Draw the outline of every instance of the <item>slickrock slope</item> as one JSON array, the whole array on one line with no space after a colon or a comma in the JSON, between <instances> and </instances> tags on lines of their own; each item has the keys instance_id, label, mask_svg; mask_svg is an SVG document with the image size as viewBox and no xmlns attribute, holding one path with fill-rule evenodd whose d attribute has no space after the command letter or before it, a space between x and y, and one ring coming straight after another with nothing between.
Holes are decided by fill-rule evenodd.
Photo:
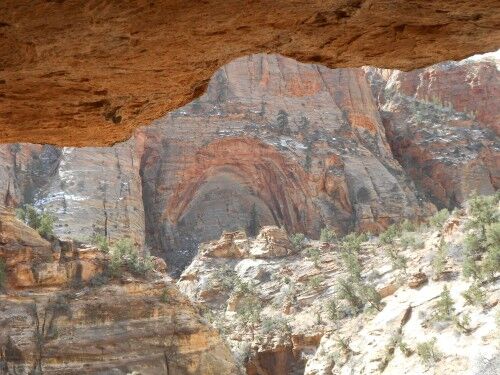
<instances>
[{"instance_id":1,"label":"slickrock slope","mask_svg":"<svg viewBox=\"0 0 500 375\"><path fill-rule=\"evenodd\" d=\"M126 140L137 126L144 125L189 102L202 94L210 77L216 69L236 58L253 53L279 53L306 62L320 62L330 67L353 67L367 65L408 70L450 59L460 59L475 53L493 51L500 47L499 4L497 0L468 1L444 0L322 0L299 2L284 0L244 1L232 0L183 1L171 0L144 1L82 0L3 0L0 7L0 141L46 143L64 146L103 146Z\"/></svg>"},{"instance_id":2,"label":"slickrock slope","mask_svg":"<svg viewBox=\"0 0 500 375\"><path fill-rule=\"evenodd\" d=\"M0 260L7 264L7 283L5 289L0 291L0 375L52 374L56 375L83 374L196 374L238 374L231 355L215 330L203 323L197 309L182 296L166 275L157 272L145 279L133 277L127 273L118 278L110 279L106 275L109 257L95 248L72 248L72 242L63 242L61 247L54 247L2 208L0 212Z\"/></svg>"},{"instance_id":3,"label":"slickrock slope","mask_svg":"<svg viewBox=\"0 0 500 375\"><path fill-rule=\"evenodd\" d=\"M440 229L422 227L415 232L403 232L388 245L375 238L361 243L358 249L353 240L330 244L307 240L294 249L285 232L277 227L265 227L256 238L248 238L241 232L226 233L219 240L202 245L194 261L183 273L178 282L179 288L193 300L206 306L206 315L226 338L248 374L270 375L301 374L315 375L340 374L494 374L500 363L499 330L500 322L498 268L495 277L481 284L482 304L472 305L462 295L472 283L460 275L463 263L465 222L470 218L463 211L455 213ZM449 289L452 301L449 316L437 318L437 304L440 300L444 285ZM354 252L361 265L359 282L354 279L357 270L352 258L346 257L347 249ZM350 290L352 301L366 306L358 314L351 304L345 292Z\"/></svg>"},{"instance_id":4,"label":"slickrock slope","mask_svg":"<svg viewBox=\"0 0 500 375\"><path fill-rule=\"evenodd\" d=\"M449 62L407 73L370 68L366 68L367 74L379 106L382 120L395 157L429 199L439 207L452 207L461 203L473 191L485 194L491 194L500 187L500 112L497 104L500 93L500 76L497 60L477 62L466 60L458 63Z\"/></svg>"}]
</instances>

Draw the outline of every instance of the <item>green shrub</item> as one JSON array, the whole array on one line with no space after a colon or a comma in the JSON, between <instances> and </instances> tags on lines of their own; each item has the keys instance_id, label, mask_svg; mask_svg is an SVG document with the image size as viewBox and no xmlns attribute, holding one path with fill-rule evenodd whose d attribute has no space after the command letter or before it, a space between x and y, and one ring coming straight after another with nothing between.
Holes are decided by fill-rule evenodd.
<instances>
[{"instance_id":1,"label":"green shrub","mask_svg":"<svg viewBox=\"0 0 500 375\"><path fill-rule=\"evenodd\" d=\"M483 240L486 234L485 231L485 227L498 221L498 217L499 215L497 207L500 197L500 193L495 195L487 196L482 196L474 195L467 201L468 211L470 217L467 223L467 228L479 230L481 234L480 240Z\"/></svg>"},{"instance_id":2,"label":"green shrub","mask_svg":"<svg viewBox=\"0 0 500 375\"><path fill-rule=\"evenodd\" d=\"M400 269L406 271L407 265L407 258L401 254L399 250L396 246L390 245L385 248L386 253L389 257L390 258L393 270Z\"/></svg>"},{"instance_id":3,"label":"green shrub","mask_svg":"<svg viewBox=\"0 0 500 375\"><path fill-rule=\"evenodd\" d=\"M339 298L347 301L351 306L355 312L360 312L364 306L364 302L358 294L356 289L356 285L357 285L355 281L351 279L339 279L337 283L337 293Z\"/></svg>"},{"instance_id":4,"label":"green shrub","mask_svg":"<svg viewBox=\"0 0 500 375\"><path fill-rule=\"evenodd\" d=\"M469 232L465 238L464 245L466 250L464 260L462 267L464 276L476 279L489 279L494 278L500 269L500 213L497 207L500 197L500 193L492 196L473 196L467 203L469 218L466 224L466 228ZM478 265L477 260L481 260Z\"/></svg>"},{"instance_id":5,"label":"green shrub","mask_svg":"<svg viewBox=\"0 0 500 375\"><path fill-rule=\"evenodd\" d=\"M282 317L274 317L270 318L263 318L261 325L263 334L268 334L272 333L280 335L287 334L291 333L291 329L286 319Z\"/></svg>"},{"instance_id":6,"label":"green shrub","mask_svg":"<svg viewBox=\"0 0 500 375\"><path fill-rule=\"evenodd\" d=\"M92 245L96 246L99 250L105 253L109 253L109 244L107 238L103 235L99 234L95 234L91 239L90 241Z\"/></svg>"},{"instance_id":7,"label":"green shrub","mask_svg":"<svg viewBox=\"0 0 500 375\"><path fill-rule=\"evenodd\" d=\"M0 291L3 287L6 279L6 273L7 271L6 266L4 261L0 259Z\"/></svg>"},{"instance_id":8,"label":"green shrub","mask_svg":"<svg viewBox=\"0 0 500 375\"><path fill-rule=\"evenodd\" d=\"M453 315L455 309L453 300L450 295L449 290L445 284L439 298L434 307L434 316L435 320L440 321L449 321L453 319L452 313Z\"/></svg>"},{"instance_id":9,"label":"green shrub","mask_svg":"<svg viewBox=\"0 0 500 375\"><path fill-rule=\"evenodd\" d=\"M16 215L19 219L32 228L35 229L39 227L39 216L38 212L33 206L29 205L24 205L23 207L16 209Z\"/></svg>"},{"instance_id":10,"label":"green shrub","mask_svg":"<svg viewBox=\"0 0 500 375\"><path fill-rule=\"evenodd\" d=\"M482 245L479 237L474 232L472 233L467 234L464 240L464 246L466 251L472 255L477 255L481 254L482 250Z\"/></svg>"},{"instance_id":11,"label":"green shrub","mask_svg":"<svg viewBox=\"0 0 500 375\"><path fill-rule=\"evenodd\" d=\"M486 279L493 279L498 272L500 272L500 222L489 224L489 225L485 227L486 236L486 252L483 257L481 264L481 270L482 276Z\"/></svg>"},{"instance_id":12,"label":"green shrub","mask_svg":"<svg viewBox=\"0 0 500 375\"><path fill-rule=\"evenodd\" d=\"M337 323L340 318L340 314L338 306L336 300L333 298L329 299L326 304L327 315L330 320L335 323Z\"/></svg>"},{"instance_id":13,"label":"green shrub","mask_svg":"<svg viewBox=\"0 0 500 375\"><path fill-rule=\"evenodd\" d=\"M373 286L367 284L363 284L358 286L359 290L359 294L362 300L366 303L368 303L377 310L380 311L382 310L381 296Z\"/></svg>"},{"instance_id":14,"label":"green shrub","mask_svg":"<svg viewBox=\"0 0 500 375\"><path fill-rule=\"evenodd\" d=\"M430 340L430 341L419 343L417 345L416 351L421 360L425 365L429 366L433 364L439 360L441 356L435 345L436 341L436 337Z\"/></svg>"},{"instance_id":15,"label":"green shrub","mask_svg":"<svg viewBox=\"0 0 500 375\"><path fill-rule=\"evenodd\" d=\"M296 233L290 236L290 240L296 249L301 250L304 243L305 239L305 235L302 233Z\"/></svg>"},{"instance_id":16,"label":"green shrub","mask_svg":"<svg viewBox=\"0 0 500 375\"><path fill-rule=\"evenodd\" d=\"M234 270L229 268L226 264L221 267L216 268L210 279L211 283L225 291L232 291L236 284L238 279L238 276Z\"/></svg>"},{"instance_id":17,"label":"green shrub","mask_svg":"<svg viewBox=\"0 0 500 375\"><path fill-rule=\"evenodd\" d=\"M235 272L232 283L233 286L232 291L232 295L241 296L255 294L255 289L253 284L243 281Z\"/></svg>"},{"instance_id":18,"label":"green shrub","mask_svg":"<svg viewBox=\"0 0 500 375\"><path fill-rule=\"evenodd\" d=\"M401 235L401 231L397 224L393 224L388 227L384 232L379 235L379 240L382 244L386 244L387 245L392 244L397 237Z\"/></svg>"},{"instance_id":19,"label":"green shrub","mask_svg":"<svg viewBox=\"0 0 500 375\"><path fill-rule=\"evenodd\" d=\"M456 329L461 332L465 334L469 334L471 330L470 322L471 322L470 316L471 315L463 313L461 317L457 317L453 319L455 326Z\"/></svg>"},{"instance_id":20,"label":"green shrub","mask_svg":"<svg viewBox=\"0 0 500 375\"><path fill-rule=\"evenodd\" d=\"M470 250L466 249L464 253L464 257L462 265L462 273L465 278L467 278L471 277L474 279L479 279L481 275L481 271L480 268L477 263L474 255Z\"/></svg>"},{"instance_id":21,"label":"green shrub","mask_svg":"<svg viewBox=\"0 0 500 375\"><path fill-rule=\"evenodd\" d=\"M236 312L238 319L248 328L249 328L252 334L252 341L255 337L255 325L260 321L260 317L262 309L261 302L259 298L255 295L251 294L243 298L238 305Z\"/></svg>"},{"instance_id":22,"label":"green shrub","mask_svg":"<svg viewBox=\"0 0 500 375\"><path fill-rule=\"evenodd\" d=\"M440 243L439 243L437 251L432 261L432 268L434 273L438 278L444 271L447 263L448 245L441 239Z\"/></svg>"},{"instance_id":23,"label":"green shrub","mask_svg":"<svg viewBox=\"0 0 500 375\"><path fill-rule=\"evenodd\" d=\"M309 278L307 283L310 288L315 290L320 288L320 287L322 283L325 279L324 276L320 275L316 275L310 278Z\"/></svg>"},{"instance_id":24,"label":"green shrub","mask_svg":"<svg viewBox=\"0 0 500 375\"><path fill-rule=\"evenodd\" d=\"M401 340L399 342L399 348L402 353L407 357L411 356L413 353L413 352L408 345L408 344Z\"/></svg>"},{"instance_id":25,"label":"green shrub","mask_svg":"<svg viewBox=\"0 0 500 375\"><path fill-rule=\"evenodd\" d=\"M342 251L340 255L345 268L348 273L353 279L357 281L361 280L362 266L359 260L357 253L349 251Z\"/></svg>"},{"instance_id":26,"label":"green shrub","mask_svg":"<svg viewBox=\"0 0 500 375\"><path fill-rule=\"evenodd\" d=\"M448 218L450 214L448 210L444 208L433 215L429 220L430 225L438 229L440 229L444 224Z\"/></svg>"},{"instance_id":27,"label":"green shrub","mask_svg":"<svg viewBox=\"0 0 500 375\"><path fill-rule=\"evenodd\" d=\"M401 246L405 249L411 248L412 249L420 249L424 248L425 244L425 241L421 233L407 232L406 231L401 234L400 240Z\"/></svg>"},{"instance_id":28,"label":"green shrub","mask_svg":"<svg viewBox=\"0 0 500 375\"><path fill-rule=\"evenodd\" d=\"M131 272L137 275L144 276L149 272L153 270L153 263L151 257L147 256L141 257L137 249L129 238L124 238L116 242L110 249L111 256L110 265L109 265L112 276L120 276L123 267L125 267Z\"/></svg>"},{"instance_id":29,"label":"green shrub","mask_svg":"<svg viewBox=\"0 0 500 375\"><path fill-rule=\"evenodd\" d=\"M165 288L162 292L161 296L160 297L160 302L163 303L169 303L170 299L170 295L168 289Z\"/></svg>"},{"instance_id":30,"label":"green shrub","mask_svg":"<svg viewBox=\"0 0 500 375\"><path fill-rule=\"evenodd\" d=\"M414 232L417 230L417 226L409 220L407 219L405 219L400 225L400 227L401 231L406 232Z\"/></svg>"},{"instance_id":31,"label":"green shrub","mask_svg":"<svg viewBox=\"0 0 500 375\"><path fill-rule=\"evenodd\" d=\"M51 213L47 211L39 212L31 205L26 205L16 210L16 215L19 219L32 228L38 231L38 233L44 238L49 239L54 235L53 230L55 218Z\"/></svg>"},{"instance_id":32,"label":"green shrub","mask_svg":"<svg viewBox=\"0 0 500 375\"><path fill-rule=\"evenodd\" d=\"M500 222L494 222L485 227L486 235L486 243L487 247L491 247L500 248Z\"/></svg>"},{"instance_id":33,"label":"green shrub","mask_svg":"<svg viewBox=\"0 0 500 375\"><path fill-rule=\"evenodd\" d=\"M334 242L337 237L336 233L333 229L327 228L326 227L321 229L320 237L320 241L330 243Z\"/></svg>"},{"instance_id":34,"label":"green shrub","mask_svg":"<svg viewBox=\"0 0 500 375\"><path fill-rule=\"evenodd\" d=\"M305 250L305 252L306 256L312 260L316 268L317 267L319 266L320 255L320 251L318 248L310 247Z\"/></svg>"},{"instance_id":35,"label":"green shrub","mask_svg":"<svg viewBox=\"0 0 500 375\"><path fill-rule=\"evenodd\" d=\"M347 251L354 252L358 253L361 249L361 245L362 243L367 241L368 240L367 235L363 233L359 234L352 232L344 237L342 240L341 245L342 249L343 249Z\"/></svg>"}]
</instances>

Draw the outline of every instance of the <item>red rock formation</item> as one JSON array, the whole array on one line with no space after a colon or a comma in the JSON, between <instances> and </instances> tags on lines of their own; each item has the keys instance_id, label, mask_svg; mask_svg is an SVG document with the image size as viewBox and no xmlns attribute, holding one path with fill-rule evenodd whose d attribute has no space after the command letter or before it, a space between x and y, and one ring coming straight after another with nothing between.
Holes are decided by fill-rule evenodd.
<instances>
[{"instance_id":1,"label":"red rock formation","mask_svg":"<svg viewBox=\"0 0 500 375\"><path fill-rule=\"evenodd\" d=\"M306 62L320 62L330 67L352 67L366 65L409 70L449 59L459 59L477 53L495 50L500 46L499 7L497 0L466 1L446 0L319 0L303 2L293 2L286 0L244 1L210 0L203 1L145 0L65 0L3 0L0 4L0 142L29 142L57 144L61 146L104 146L129 138L136 127L146 124L187 103L202 94L213 72L235 58L254 53L279 53ZM290 90L294 90L295 81L290 81Z\"/></svg>"},{"instance_id":2,"label":"red rock formation","mask_svg":"<svg viewBox=\"0 0 500 375\"><path fill-rule=\"evenodd\" d=\"M122 375L138 372L142 373L234 375L238 373L231 354L215 330L203 323L197 309L182 295L166 276L157 273L147 278L137 279L126 273L119 279L111 279L103 272L107 267L107 256L97 249L57 249L41 238L38 233L14 218L12 213L0 206L0 260L7 265L7 284L0 287L0 374L24 374L39 373L57 375L111 373Z\"/></svg>"},{"instance_id":3,"label":"red rock formation","mask_svg":"<svg viewBox=\"0 0 500 375\"><path fill-rule=\"evenodd\" d=\"M377 99L388 138L395 156L417 184L438 207L453 207L461 203L473 191L483 194L491 194L500 187L500 145L499 136L500 112L497 104L500 93L500 76L496 61L480 61L466 60L459 63L450 62L407 73L367 68L368 76Z\"/></svg>"},{"instance_id":4,"label":"red rock formation","mask_svg":"<svg viewBox=\"0 0 500 375\"><path fill-rule=\"evenodd\" d=\"M207 93L189 105L137 131L131 140L111 148L57 148L50 146L1 146L0 176L7 176L0 183L0 200L18 203L28 194L37 205L44 205L57 212L56 233L61 236L89 239L94 233L105 233L112 241L128 235L138 244L146 242L153 252L167 257L173 271L188 263L200 243L218 237L225 230L248 229L252 220L260 225L282 225L290 232L304 232L316 237L323 226L330 226L341 232L355 229L376 232L403 218L415 219L433 212L432 202L440 206L454 207L471 190L488 193L498 188L498 139L488 128L497 123L481 123L470 114L421 98L418 94L411 94L411 86L425 93L423 85L441 82L438 86L446 98L454 95L445 92L446 80L452 81L451 90L467 87L483 63L446 64L407 74L373 69L346 69L332 70L319 66L302 64L277 55L255 55L239 59L217 71L207 88ZM481 119L498 118L498 109L481 105ZM491 64L485 64L492 87L482 90L496 94ZM434 78L430 81L422 78L430 70ZM467 94L474 97L480 91L476 88Z\"/></svg>"},{"instance_id":5,"label":"red rock formation","mask_svg":"<svg viewBox=\"0 0 500 375\"><path fill-rule=\"evenodd\" d=\"M353 69L333 70L318 66L301 64L280 56L255 55L234 61L217 72L208 86L207 93L198 100L139 132L146 140L141 168L146 216L147 237L153 248L178 249L195 252L197 244L217 237L225 230L246 229L254 206L261 225L283 225L291 232L304 232L317 236L321 227L329 225L341 232L351 229L377 231L404 217L416 218L430 212L428 208L417 201L413 186L392 156L375 102L362 70ZM188 258L193 255L170 254L177 259L168 262L176 264L179 258Z\"/></svg>"}]
</instances>

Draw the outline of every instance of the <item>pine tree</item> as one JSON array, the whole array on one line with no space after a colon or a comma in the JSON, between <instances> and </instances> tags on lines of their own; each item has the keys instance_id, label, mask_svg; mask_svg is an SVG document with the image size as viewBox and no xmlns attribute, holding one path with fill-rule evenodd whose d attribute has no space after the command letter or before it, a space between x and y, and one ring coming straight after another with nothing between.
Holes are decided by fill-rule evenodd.
<instances>
[{"instance_id":1,"label":"pine tree","mask_svg":"<svg viewBox=\"0 0 500 375\"><path fill-rule=\"evenodd\" d=\"M435 319L439 321L447 321L452 319L452 315L455 309L454 306L454 302L450 295L448 287L445 285L435 306Z\"/></svg>"},{"instance_id":2,"label":"pine tree","mask_svg":"<svg viewBox=\"0 0 500 375\"><path fill-rule=\"evenodd\" d=\"M277 125L278 133L281 135L289 133L288 114L288 113L283 110L278 111L277 120Z\"/></svg>"}]
</instances>

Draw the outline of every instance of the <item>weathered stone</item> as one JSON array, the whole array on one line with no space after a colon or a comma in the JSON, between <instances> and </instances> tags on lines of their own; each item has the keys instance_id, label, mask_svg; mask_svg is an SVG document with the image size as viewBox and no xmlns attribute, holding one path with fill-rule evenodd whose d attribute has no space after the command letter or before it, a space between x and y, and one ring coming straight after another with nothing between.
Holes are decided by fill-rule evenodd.
<instances>
[{"instance_id":1,"label":"weathered stone","mask_svg":"<svg viewBox=\"0 0 500 375\"><path fill-rule=\"evenodd\" d=\"M33 230L14 218L12 213L1 208L0 213L2 228L0 239L0 259L7 261L8 283L0 291L0 373L32 374L34 370L47 375L96 374L117 374L122 375L134 373L151 374L185 374L234 375L239 373L231 354L215 330L202 323L196 308L183 297L165 276L151 280L123 277L120 284L103 276L98 287L96 282L90 287L75 289L78 285L100 275L105 270L107 259L97 248L85 248L66 253L57 260L47 255L51 246Z\"/></svg>"},{"instance_id":2,"label":"weathered stone","mask_svg":"<svg viewBox=\"0 0 500 375\"><path fill-rule=\"evenodd\" d=\"M500 76L497 66L498 61L466 61L460 62L448 62L406 73L397 71L367 68L367 77L377 99L386 133L395 157L413 179L419 189L424 192L437 207L457 207L473 192L481 194L492 194L500 188L500 128L499 124L500 112L494 103L499 96Z\"/></svg>"},{"instance_id":3,"label":"weathered stone","mask_svg":"<svg viewBox=\"0 0 500 375\"><path fill-rule=\"evenodd\" d=\"M295 250L291 243L285 230L275 226L268 226L262 228L255 240L250 247L250 255L257 258L266 258L281 257L289 255Z\"/></svg>"},{"instance_id":4,"label":"weathered stone","mask_svg":"<svg viewBox=\"0 0 500 375\"><path fill-rule=\"evenodd\" d=\"M239 232L224 232L219 240L211 242L202 248L201 250L204 255L211 257L236 258L241 258L245 257L248 253L247 246L247 240L245 232L237 231Z\"/></svg>"},{"instance_id":5,"label":"weathered stone","mask_svg":"<svg viewBox=\"0 0 500 375\"><path fill-rule=\"evenodd\" d=\"M78 146L104 146L129 138L135 127L146 124L191 101L203 92L210 77L216 69L243 55L262 52L275 52L306 62L318 62L331 67L353 67L367 65L408 70L445 60L462 58L477 53L495 50L500 46L497 0L468 1L388 0L361 1L357 0L328 0L304 2L276 1L250 2L214 0L190 3L166 0L145 3L133 1L88 3L82 0L66 2L3 0L0 5L1 23L0 68L2 72L0 83L0 133L2 142L28 142ZM297 79L295 87L304 85Z\"/></svg>"},{"instance_id":6,"label":"weathered stone","mask_svg":"<svg viewBox=\"0 0 500 375\"><path fill-rule=\"evenodd\" d=\"M416 273L411 275L408 281L408 286L411 288L415 289L419 288L428 282L428 278L426 274L420 271Z\"/></svg>"}]
</instances>

